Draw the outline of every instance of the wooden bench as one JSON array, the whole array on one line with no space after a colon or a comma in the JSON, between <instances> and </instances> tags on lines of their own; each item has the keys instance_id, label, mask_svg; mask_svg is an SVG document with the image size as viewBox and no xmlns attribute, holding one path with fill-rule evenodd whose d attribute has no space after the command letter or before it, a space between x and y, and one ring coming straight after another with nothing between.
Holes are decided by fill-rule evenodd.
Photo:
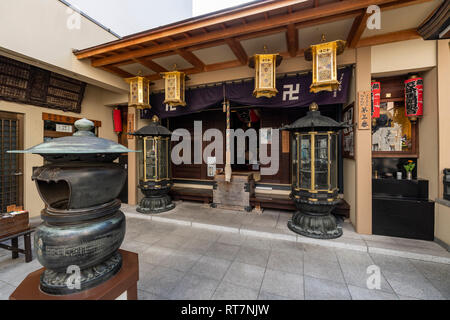
<instances>
[{"instance_id":1,"label":"wooden bench","mask_svg":"<svg viewBox=\"0 0 450 320\"><path fill-rule=\"evenodd\" d=\"M294 202L290 199L288 195L278 194L262 194L257 192L254 197L249 198L252 207L258 208L275 209L295 211L296 209ZM211 189L190 188L182 187L173 187L170 193L173 199L176 200L199 201L207 204L212 203L213 195L213 190ZM349 218L350 214L350 205L344 200L342 200L333 211L333 214Z\"/></svg>"},{"instance_id":2,"label":"wooden bench","mask_svg":"<svg viewBox=\"0 0 450 320\"><path fill-rule=\"evenodd\" d=\"M25 260L27 264L32 261L31 234L34 232L34 228L28 228L28 229L8 235L0 237L0 247L7 250L12 251L12 259L16 259L19 258L19 253L25 254ZM24 238L24 249L19 248L19 238L23 236ZM9 240L12 242L10 246L3 243Z\"/></svg>"}]
</instances>

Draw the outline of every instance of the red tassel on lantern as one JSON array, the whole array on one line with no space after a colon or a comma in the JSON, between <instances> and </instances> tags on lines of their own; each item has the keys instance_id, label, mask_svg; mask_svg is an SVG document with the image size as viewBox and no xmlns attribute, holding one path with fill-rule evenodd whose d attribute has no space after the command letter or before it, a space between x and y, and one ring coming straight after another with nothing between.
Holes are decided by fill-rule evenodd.
<instances>
[{"instance_id":1,"label":"red tassel on lantern","mask_svg":"<svg viewBox=\"0 0 450 320\"><path fill-rule=\"evenodd\" d=\"M376 119L380 118L380 114L381 96L381 83L376 81L372 81L371 85L372 89L372 119Z\"/></svg>"},{"instance_id":2,"label":"red tassel on lantern","mask_svg":"<svg viewBox=\"0 0 450 320\"><path fill-rule=\"evenodd\" d=\"M418 117L423 116L423 78L413 75L409 79L405 81L405 108L406 116L413 122L417 121Z\"/></svg>"},{"instance_id":3,"label":"red tassel on lantern","mask_svg":"<svg viewBox=\"0 0 450 320\"><path fill-rule=\"evenodd\" d=\"M118 134L122 132L123 130L122 123L122 119L121 110L119 109L115 109L114 108L113 113L114 131Z\"/></svg>"}]
</instances>

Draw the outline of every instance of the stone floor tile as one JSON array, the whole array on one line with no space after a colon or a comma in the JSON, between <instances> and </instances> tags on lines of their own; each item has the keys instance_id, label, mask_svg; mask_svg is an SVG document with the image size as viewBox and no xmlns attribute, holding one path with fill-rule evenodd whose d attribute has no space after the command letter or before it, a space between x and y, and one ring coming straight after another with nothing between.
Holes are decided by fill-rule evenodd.
<instances>
[{"instance_id":1,"label":"stone floor tile","mask_svg":"<svg viewBox=\"0 0 450 320\"><path fill-rule=\"evenodd\" d=\"M256 300L258 296L258 290L248 288L240 286L223 280L216 290L213 296L212 300Z\"/></svg>"},{"instance_id":2,"label":"stone floor tile","mask_svg":"<svg viewBox=\"0 0 450 320\"><path fill-rule=\"evenodd\" d=\"M362 288L354 286L349 285L348 288L350 292L351 296L353 300L398 300L398 298L395 294L382 291L378 290L370 290L366 288Z\"/></svg>"},{"instance_id":3,"label":"stone floor tile","mask_svg":"<svg viewBox=\"0 0 450 320\"><path fill-rule=\"evenodd\" d=\"M217 240L217 242L232 245L236 245L240 246L246 239L248 237L240 234L227 233L223 233Z\"/></svg>"},{"instance_id":4,"label":"stone floor tile","mask_svg":"<svg viewBox=\"0 0 450 320\"><path fill-rule=\"evenodd\" d=\"M429 280L434 287L440 291L440 292L445 298L450 300L450 265L437 263L414 260L409 260L425 277L425 278Z\"/></svg>"},{"instance_id":5,"label":"stone floor tile","mask_svg":"<svg viewBox=\"0 0 450 320\"><path fill-rule=\"evenodd\" d=\"M183 278L185 273L175 270L161 266L157 266L150 272L145 275L138 283L139 289L165 298L170 298L170 294Z\"/></svg>"},{"instance_id":6,"label":"stone floor tile","mask_svg":"<svg viewBox=\"0 0 450 320\"><path fill-rule=\"evenodd\" d=\"M303 251L297 250L299 251L281 251L273 249L270 255L267 267L273 270L283 271L286 272L303 275L304 270L303 259Z\"/></svg>"},{"instance_id":7,"label":"stone floor tile","mask_svg":"<svg viewBox=\"0 0 450 320\"><path fill-rule=\"evenodd\" d=\"M327 260L321 259L317 257L313 257L305 255L304 260L304 275L312 277L326 280L330 280L336 282L345 283L345 281L342 273L341 268L338 262L333 260Z\"/></svg>"},{"instance_id":8,"label":"stone floor tile","mask_svg":"<svg viewBox=\"0 0 450 320\"><path fill-rule=\"evenodd\" d=\"M194 238L193 239L189 239L186 243L179 248L181 250L198 254L205 254L212 245L214 242L206 240Z\"/></svg>"},{"instance_id":9,"label":"stone floor tile","mask_svg":"<svg viewBox=\"0 0 450 320\"><path fill-rule=\"evenodd\" d=\"M155 265L160 265L162 261L168 257L174 250L172 249L162 247L154 245L155 246L150 246L144 253L139 255L139 259L141 259L145 262Z\"/></svg>"},{"instance_id":10,"label":"stone floor tile","mask_svg":"<svg viewBox=\"0 0 450 320\"><path fill-rule=\"evenodd\" d=\"M235 259L240 262L248 264L260 266L266 268L270 253L270 249L268 250L263 249L259 249L251 247L242 246L239 251Z\"/></svg>"},{"instance_id":11,"label":"stone floor tile","mask_svg":"<svg viewBox=\"0 0 450 320\"><path fill-rule=\"evenodd\" d=\"M16 287L10 284L0 281L0 300L9 300L9 296L15 291Z\"/></svg>"},{"instance_id":12,"label":"stone floor tile","mask_svg":"<svg viewBox=\"0 0 450 320\"><path fill-rule=\"evenodd\" d=\"M192 269L192 268L200 258L201 255L190 252L183 251L177 250L173 250L169 255L160 262L160 265L180 271L187 272Z\"/></svg>"},{"instance_id":13,"label":"stone floor tile","mask_svg":"<svg viewBox=\"0 0 450 320\"><path fill-rule=\"evenodd\" d=\"M303 276L296 274L289 273L268 269L267 269L265 273L262 285L261 290L262 291L280 296L284 296L288 297L292 299L304 299L304 289Z\"/></svg>"},{"instance_id":14,"label":"stone floor tile","mask_svg":"<svg viewBox=\"0 0 450 320\"><path fill-rule=\"evenodd\" d=\"M291 298L287 297L280 296L273 294L262 291L259 293L258 300L274 301L275 300L292 300Z\"/></svg>"},{"instance_id":15,"label":"stone floor tile","mask_svg":"<svg viewBox=\"0 0 450 320\"><path fill-rule=\"evenodd\" d=\"M256 266L242 263L236 261L232 263L232 264L225 275L222 281L227 281L239 285L257 290L259 290L264 276L265 269L261 267Z\"/></svg>"},{"instance_id":16,"label":"stone floor tile","mask_svg":"<svg viewBox=\"0 0 450 320\"><path fill-rule=\"evenodd\" d=\"M168 300L165 298L161 297L149 292L142 290L138 290L138 300Z\"/></svg>"},{"instance_id":17,"label":"stone floor tile","mask_svg":"<svg viewBox=\"0 0 450 320\"><path fill-rule=\"evenodd\" d=\"M337 282L326 280L306 276L304 277L305 293L305 300L350 300L351 298L350 294L346 285Z\"/></svg>"},{"instance_id":18,"label":"stone floor tile","mask_svg":"<svg viewBox=\"0 0 450 320\"><path fill-rule=\"evenodd\" d=\"M185 237L172 235L168 235L156 242L154 244L158 246L173 249L178 249L186 243L189 239L190 238Z\"/></svg>"},{"instance_id":19,"label":"stone floor tile","mask_svg":"<svg viewBox=\"0 0 450 320\"><path fill-rule=\"evenodd\" d=\"M219 284L220 281L188 273L176 286L170 295L170 299L181 300L208 300L212 298L213 294Z\"/></svg>"},{"instance_id":20,"label":"stone floor tile","mask_svg":"<svg viewBox=\"0 0 450 320\"><path fill-rule=\"evenodd\" d=\"M305 259L306 260L309 258L316 258L322 260L332 261L336 261L337 263L337 257L335 251L335 249L321 246L307 244L303 244Z\"/></svg>"},{"instance_id":21,"label":"stone floor tile","mask_svg":"<svg viewBox=\"0 0 450 320\"><path fill-rule=\"evenodd\" d=\"M231 264L230 260L219 259L207 256L202 256L196 263L192 268L190 272L198 275L203 276L214 279L221 280L224 276L228 269Z\"/></svg>"},{"instance_id":22,"label":"stone floor tile","mask_svg":"<svg viewBox=\"0 0 450 320\"><path fill-rule=\"evenodd\" d=\"M240 248L239 246L225 244L216 242L212 244L206 253L207 256L210 256L216 258L228 260L233 261L236 256Z\"/></svg>"},{"instance_id":23,"label":"stone floor tile","mask_svg":"<svg viewBox=\"0 0 450 320\"><path fill-rule=\"evenodd\" d=\"M138 235L139 236L133 238L133 241L136 241L141 243L145 243L149 245L152 245L164 238L166 236L162 233L158 232L151 232L151 231L147 233L142 233Z\"/></svg>"}]
</instances>

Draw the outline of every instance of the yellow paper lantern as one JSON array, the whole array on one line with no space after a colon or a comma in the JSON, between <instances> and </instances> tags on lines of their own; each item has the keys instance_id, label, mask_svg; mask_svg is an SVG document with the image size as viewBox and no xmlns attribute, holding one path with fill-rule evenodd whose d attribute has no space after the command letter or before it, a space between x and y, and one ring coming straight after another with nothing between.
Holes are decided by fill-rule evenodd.
<instances>
[{"instance_id":1,"label":"yellow paper lantern","mask_svg":"<svg viewBox=\"0 0 450 320\"><path fill-rule=\"evenodd\" d=\"M313 60L313 75L312 84L310 88L310 92L317 93L323 91L333 91L339 88L340 83L337 78L337 56L343 53L345 48L346 42L341 40L329 42L313 45L305 52L305 59L309 61Z\"/></svg>"},{"instance_id":2,"label":"yellow paper lantern","mask_svg":"<svg viewBox=\"0 0 450 320\"><path fill-rule=\"evenodd\" d=\"M135 77L125 79L130 85L129 103L127 104L131 107L135 107L138 109L151 109L149 97L150 91L150 81L144 77L140 76Z\"/></svg>"},{"instance_id":3,"label":"yellow paper lantern","mask_svg":"<svg viewBox=\"0 0 450 320\"><path fill-rule=\"evenodd\" d=\"M250 60L249 65L251 68L255 68L256 72L255 81L255 88L253 94L256 98L265 97L270 98L276 96L278 92L276 88L276 67L280 65L282 61L282 57L278 54L255 54Z\"/></svg>"},{"instance_id":4,"label":"yellow paper lantern","mask_svg":"<svg viewBox=\"0 0 450 320\"><path fill-rule=\"evenodd\" d=\"M171 106L186 106L185 97L185 86L186 76L184 72L174 71L169 72L161 73L162 77L165 79L165 99L164 104Z\"/></svg>"}]
</instances>

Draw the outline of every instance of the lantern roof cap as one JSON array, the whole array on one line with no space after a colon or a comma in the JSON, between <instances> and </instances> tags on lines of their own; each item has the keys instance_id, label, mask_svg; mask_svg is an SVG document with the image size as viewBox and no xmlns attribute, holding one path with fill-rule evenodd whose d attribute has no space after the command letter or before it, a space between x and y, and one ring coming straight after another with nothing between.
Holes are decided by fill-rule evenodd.
<instances>
[{"instance_id":1,"label":"lantern roof cap","mask_svg":"<svg viewBox=\"0 0 450 320\"><path fill-rule=\"evenodd\" d=\"M331 118L321 115L318 105L315 102L310 105L310 111L308 111L307 115L297 120L293 124L284 126L281 130L291 131L298 132L323 131L338 131L348 127L345 123L341 123L337 122Z\"/></svg>"},{"instance_id":2,"label":"lantern roof cap","mask_svg":"<svg viewBox=\"0 0 450 320\"><path fill-rule=\"evenodd\" d=\"M170 136L173 134L170 130L163 126L159 124L159 118L155 115L154 115L150 124L138 130L134 133L132 133L132 135L141 137L150 136Z\"/></svg>"},{"instance_id":3,"label":"lantern roof cap","mask_svg":"<svg viewBox=\"0 0 450 320\"><path fill-rule=\"evenodd\" d=\"M94 123L92 121L85 119L80 119L74 123L77 130L72 136L57 138L47 142L42 143L26 150L20 150L8 151L8 153L39 154L52 161L57 158L57 161L71 160L75 159L82 160L87 157L90 161L108 161L116 158L123 153L136 152L110 140L96 137L91 131L94 127ZM77 157L76 155L82 155Z\"/></svg>"}]
</instances>

